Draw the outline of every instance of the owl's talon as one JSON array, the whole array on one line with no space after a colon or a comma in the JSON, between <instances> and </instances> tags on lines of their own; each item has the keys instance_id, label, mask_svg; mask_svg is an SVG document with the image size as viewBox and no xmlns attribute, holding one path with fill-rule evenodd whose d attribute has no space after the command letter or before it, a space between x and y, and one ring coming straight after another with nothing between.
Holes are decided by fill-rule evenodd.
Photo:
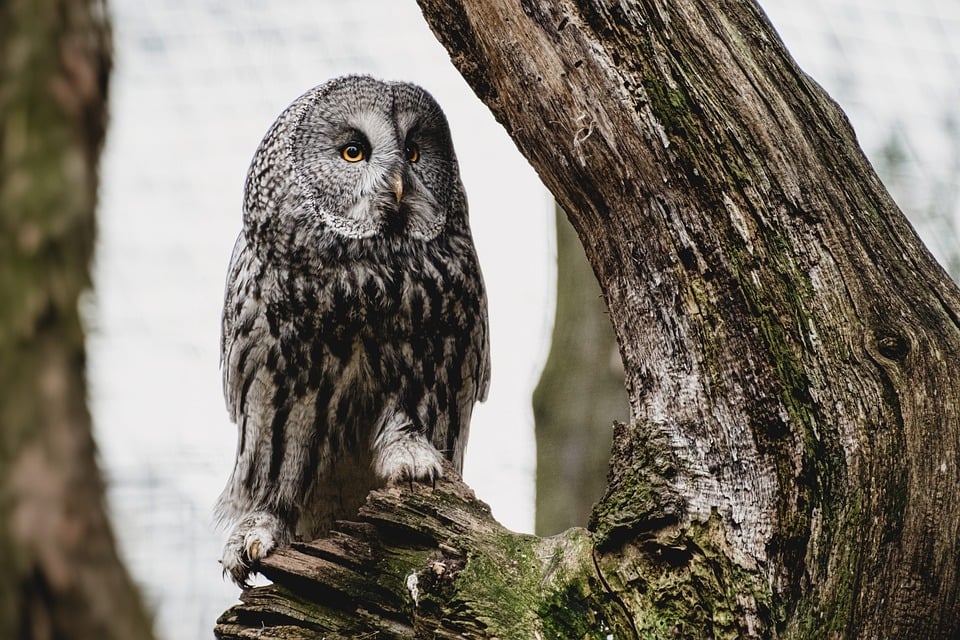
<instances>
[{"instance_id":1,"label":"owl's talon","mask_svg":"<svg viewBox=\"0 0 960 640\"><path fill-rule=\"evenodd\" d=\"M388 484L397 484L407 480L412 491L414 482L428 482L435 484L437 478L442 475L443 456L423 435L403 433L386 442L378 442L375 448L374 469L377 475Z\"/></svg>"},{"instance_id":2,"label":"owl's talon","mask_svg":"<svg viewBox=\"0 0 960 640\"><path fill-rule=\"evenodd\" d=\"M254 572L260 561L281 544L285 544L289 538L286 529L275 515L267 512L255 512L246 516L236 524L224 546L221 563L225 575L229 574L232 580L243 589L250 588L249 577Z\"/></svg>"}]
</instances>

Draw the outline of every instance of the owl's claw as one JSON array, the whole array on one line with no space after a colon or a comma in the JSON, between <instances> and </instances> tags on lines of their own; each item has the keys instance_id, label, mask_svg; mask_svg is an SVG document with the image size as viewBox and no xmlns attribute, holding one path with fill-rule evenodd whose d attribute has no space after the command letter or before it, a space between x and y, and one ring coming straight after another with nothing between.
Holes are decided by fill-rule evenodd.
<instances>
[{"instance_id":1,"label":"owl's claw","mask_svg":"<svg viewBox=\"0 0 960 640\"><path fill-rule=\"evenodd\" d=\"M441 469L428 469L426 476L418 476L412 473L410 468L403 472L403 476L395 483L399 483L405 480L411 493L414 489L415 482L421 482L425 484L429 483L432 489L436 489L437 480L442 474ZM392 483L388 479L388 485Z\"/></svg>"},{"instance_id":2,"label":"owl's claw","mask_svg":"<svg viewBox=\"0 0 960 640\"><path fill-rule=\"evenodd\" d=\"M229 575L236 584L243 589L250 588L249 578L260 561L281 544L286 542L285 528L274 514L266 512L255 512L244 517L234 527L224 547L221 560L224 576Z\"/></svg>"},{"instance_id":3,"label":"owl's claw","mask_svg":"<svg viewBox=\"0 0 960 640\"><path fill-rule=\"evenodd\" d=\"M376 474L388 484L396 484L407 481L412 489L414 482L428 482L435 486L437 479L442 476L443 456L423 435L406 433L387 442L380 441L375 449L374 468Z\"/></svg>"}]
</instances>

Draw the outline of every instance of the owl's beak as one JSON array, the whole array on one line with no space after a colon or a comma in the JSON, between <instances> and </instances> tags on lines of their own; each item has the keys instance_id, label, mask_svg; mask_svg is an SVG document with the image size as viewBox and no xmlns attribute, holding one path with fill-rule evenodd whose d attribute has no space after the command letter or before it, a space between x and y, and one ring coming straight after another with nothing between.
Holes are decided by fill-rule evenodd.
<instances>
[{"instance_id":1,"label":"owl's beak","mask_svg":"<svg viewBox=\"0 0 960 640\"><path fill-rule=\"evenodd\" d=\"M401 201L403 194L403 181L401 173L397 173L394 177L391 182L392 187L395 194L397 203Z\"/></svg>"}]
</instances>

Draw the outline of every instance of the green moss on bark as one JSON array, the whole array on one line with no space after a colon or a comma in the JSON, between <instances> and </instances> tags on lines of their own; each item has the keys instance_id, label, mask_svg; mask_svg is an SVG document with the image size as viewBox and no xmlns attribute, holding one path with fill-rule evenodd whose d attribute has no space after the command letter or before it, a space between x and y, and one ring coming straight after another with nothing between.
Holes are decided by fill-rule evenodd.
<instances>
[{"instance_id":1,"label":"green moss on bark","mask_svg":"<svg viewBox=\"0 0 960 640\"><path fill-rule=\"evenodd\" d=\"M715 513L705 522L696 522L686 527L671 527L635 545L626 546L602 559L600 565L611 587L631 611L640 613L633 619L636 637L653 639L670 638L694 638L735 639L762 636L775 626L777 615L772 606L771 587L757 573L733 562L730 548L726 545L721 518Z\"/></svg>"},{"instance_id":2,"label":"green moss on bark","mask_svg":"<svg viewBox=\"0 0 960 640\"><path fill-rule=\"evenodd\" d=\"M447 611L463 611L465 618L481 622L491 637L569 638L606 640L610 637L624 637L630 627L616 601L603 587L592 560L593 538L585 529L571 529L553 538L540 538L503 531L489 537L469 555L463 569L456 577L456 601L446 602Z\"/></svg>"},{"instance_id":3,"label":"green moss on bark","mask_svg":"<svg viewBox=\"0 0 960 640\"><path fill-rule=\"evenodd\" d=\"M618 423L614 429L614 449L607 493L592 512L589 528L594 532L601 547L609 546L640 531L654 529L676 521L682 512L682 501L670 483L680 469L680 463L661 431L648 424L636 423L629 425Z\"/></svg>"}]
</instances>

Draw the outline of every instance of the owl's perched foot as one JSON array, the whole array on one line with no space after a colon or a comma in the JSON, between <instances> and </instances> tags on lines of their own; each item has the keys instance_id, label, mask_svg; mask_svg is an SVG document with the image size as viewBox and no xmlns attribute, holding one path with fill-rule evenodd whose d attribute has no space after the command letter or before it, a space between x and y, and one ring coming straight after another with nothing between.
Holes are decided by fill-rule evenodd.
<instances>
[{"instance_id":1,"label":"owl's perched foot","mask_svg":"<svg viewBox=\"0 0 960 640\"><path fill-rule=\"evenodd\" d=\"M374 444L374 454L373 467L375 474L387 484L416 481L434 483L441 476L444 459L443 455L429 442L425 436L415 431L410 431L408 423L396 428L385 427Z\"/></svg>"},{"instance_id":2,"label":"owl's perched foot","mask_svg":"<svg viewBox=\"0 0 960 640\"><path fill-rule=\"evenodd\" d=\"M255 512L247 515L237 522L225 544L221 559L224 575L229 574L232 580L243 589L249 587L248 578L255 569L257 563L277 547L288 542L289 536L287 529L275 515L268 512Z\"/></svg>"}]
</instances>

